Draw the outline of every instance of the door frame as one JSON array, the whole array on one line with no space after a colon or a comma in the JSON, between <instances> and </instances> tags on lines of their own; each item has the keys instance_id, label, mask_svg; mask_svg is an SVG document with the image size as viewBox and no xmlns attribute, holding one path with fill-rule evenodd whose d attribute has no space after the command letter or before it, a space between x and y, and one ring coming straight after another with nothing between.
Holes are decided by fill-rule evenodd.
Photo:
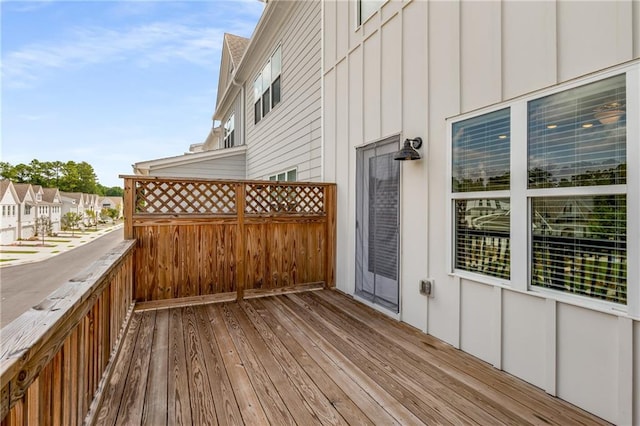
<instances>
[{"instance_id":1,"label":"door frame","mask_svg":"<svg viewBox=\"0 0 640 426\"><path fill-rule=\"evenodd\" d=\"M357 262L355 267L353 297L360 302L390 317L400 321L402 316L402 283L401 279L402 261L402 220L402 168L400 167L398 173L398 204L397 247L397 285L398 297L397 312L374 302L356 294L356 277L358 273L357 266ZM375 145L390 144L395 143L395 149L399 150L401 146L402 137L401 133L397 133L376 140L359 145L355 147L355 158L356 162L355 169L355 188L354 195L355 201L354 222L353 224L355 232L354 247L354 260L357 260L358 252L357 224L358 216L358 193L359 189L358 180L358 151L370 148L375 148Z\"/></svg>"}]
</instances>

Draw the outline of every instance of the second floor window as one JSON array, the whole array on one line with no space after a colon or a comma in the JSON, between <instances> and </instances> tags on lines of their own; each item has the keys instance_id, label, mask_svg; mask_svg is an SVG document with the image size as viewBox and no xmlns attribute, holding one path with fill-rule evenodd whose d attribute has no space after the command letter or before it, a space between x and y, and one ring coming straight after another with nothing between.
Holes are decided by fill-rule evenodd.
<instances>
[{"instance_id":1,"label":"second floor window","mask_svg":"<svg viewBox=\"0 0 640 426\"><path fill-rule=\"evenodd\" d=\"M229 148L234 146L234 138L235 130L234 132L235 124L234 125L235 118L233 113L225 123L224 128L224 148Z\"/></svg>"},{"instance_id":2,"label":"second floor window","mask_svg":"<svg viewBox=\"0 0 640 426\"><path fill-rule=\"evenodd\" d=\"M254 82L254 123L258 123L272 108L280 102L281 96L280 90L281 60L281 49L279 46L269 59L260 73L256 78Z\"/></svg>"}]
</instances>

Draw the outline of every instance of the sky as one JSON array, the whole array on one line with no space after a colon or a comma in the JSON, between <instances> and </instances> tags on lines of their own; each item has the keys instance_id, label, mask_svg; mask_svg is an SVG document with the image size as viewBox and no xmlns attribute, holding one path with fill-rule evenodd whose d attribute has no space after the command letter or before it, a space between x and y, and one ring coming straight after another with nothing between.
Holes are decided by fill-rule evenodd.
<instances>
[{"instance_id":1,"label":"sky","mask_svg":"<svg viewBox=\"0 0 640 426\"><path fill-rule=\"evenodd\" d=\"M2 1L0 2L1 28L1 160L15 165L37 159L41 161L86 161L94 167L99 183L108 187L124 185L119 175L133 173L131 165L137 162L184 154L191 144L203 142L211 128L216 96L223 36L226 32L250 38L264 6L259 0L129 1L98 0L86 1Z\"/></svg>"}]
</instances>

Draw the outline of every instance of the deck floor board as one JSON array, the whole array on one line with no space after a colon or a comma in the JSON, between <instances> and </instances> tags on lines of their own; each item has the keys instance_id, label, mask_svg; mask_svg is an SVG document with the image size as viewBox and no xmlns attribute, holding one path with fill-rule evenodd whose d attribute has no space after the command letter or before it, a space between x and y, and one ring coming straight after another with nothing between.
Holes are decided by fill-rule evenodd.
<instances>
[{"instance_id":1,"label":"deck floor board","mask_svg":"<svg viewBox=\"0 0 640 426\"><path fill-rule=\"evenodd\" d=\"M602 420L490 366L434 338L393 320L335 291L323 291L273 296L236 302L181 307L136 313L111 379L105 389L103 402L95 421L101 425L132 424L218 424L277 425L402 424L607 424Z\"/></svg>"}]
</instances>

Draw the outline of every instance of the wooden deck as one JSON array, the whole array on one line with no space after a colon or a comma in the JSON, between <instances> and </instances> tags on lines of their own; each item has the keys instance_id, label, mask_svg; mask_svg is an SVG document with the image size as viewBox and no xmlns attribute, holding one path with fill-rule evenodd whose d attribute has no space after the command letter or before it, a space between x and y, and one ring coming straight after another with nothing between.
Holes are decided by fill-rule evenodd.
<instances>
[{"instance_id":1,"label":"wooden deck","mask_svg":"<svg viewBox=\"0 0 640 426\"><path fill-rule=\"evenodd\" d=\"M601 424L605 422L484 363L438 340L392 320L335 291L324 290L234 302L135 312L111 379L104 390L103 402L96 415L98 425L246 424L250 425L373 424L519 424Z\"/></svg>"}]
</instances>

